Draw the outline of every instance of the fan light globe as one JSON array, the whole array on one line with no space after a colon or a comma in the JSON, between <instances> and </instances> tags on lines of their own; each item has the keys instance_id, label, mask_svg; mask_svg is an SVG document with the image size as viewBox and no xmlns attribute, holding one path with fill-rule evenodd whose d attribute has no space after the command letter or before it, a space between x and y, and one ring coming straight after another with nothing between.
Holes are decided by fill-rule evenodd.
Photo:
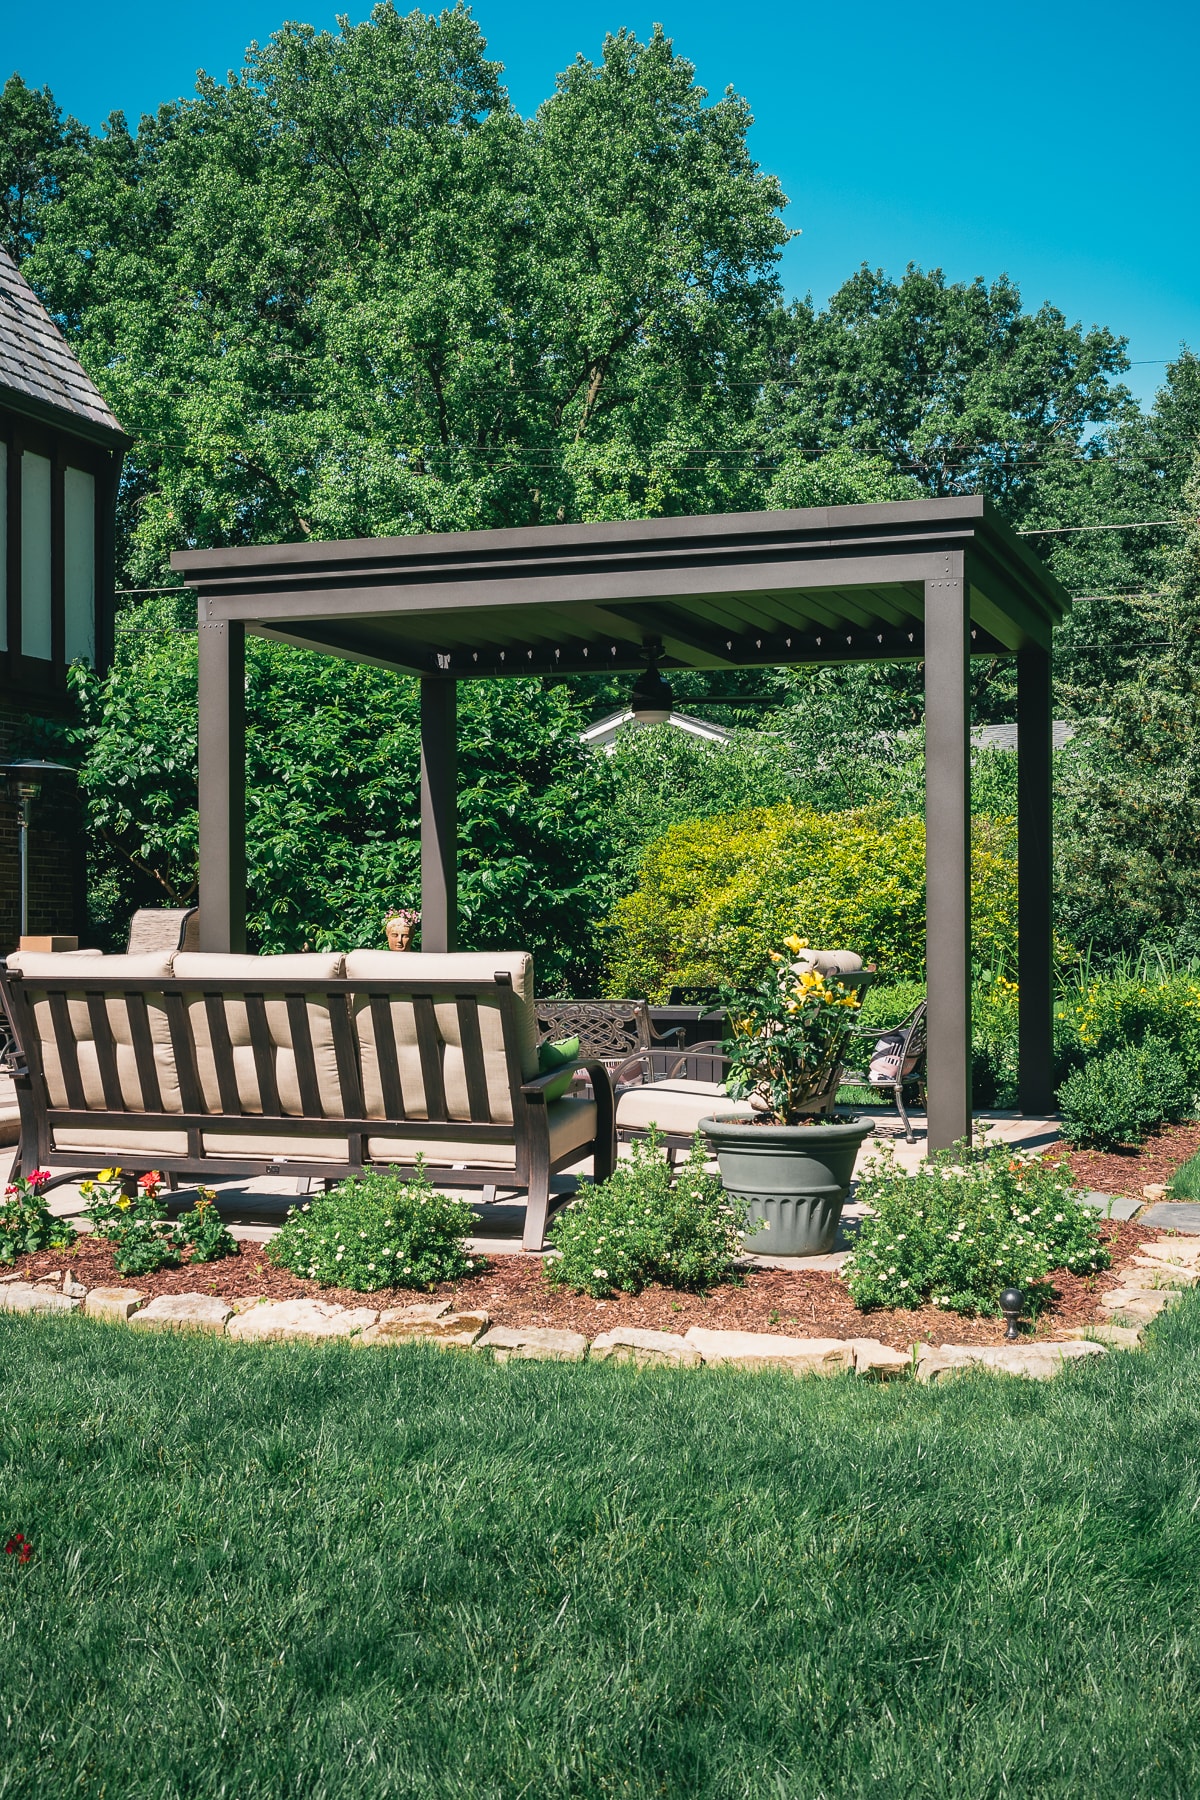
<instances>
[{"instance_id":1,"label":"fan light globe","mask_svg":"<svg viewBox=\"0 0 1200 1800\"><path fill-rule=\"evenodd\" d=\"M639 676L633 687L630 704L633 718L639 723L650 724L666 722L670 717L673 709L674 697L669 683L656 666L652 666Z\"/></svg>"}]
</instances>

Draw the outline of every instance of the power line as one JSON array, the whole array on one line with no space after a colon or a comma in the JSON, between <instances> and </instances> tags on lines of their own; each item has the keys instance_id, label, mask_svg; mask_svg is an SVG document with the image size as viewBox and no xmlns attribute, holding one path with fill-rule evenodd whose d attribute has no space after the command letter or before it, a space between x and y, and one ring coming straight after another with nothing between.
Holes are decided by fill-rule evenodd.
<instances>
[{"instance_id":1,"label":"power line","mask_svg":"<svg viewBox=\"0 0 1200 1800\"><path fill-rule=\"evenodd\" d=\"M1184 522L1177 520L1160 520L1123 523L1124 524L1097 524L1061 527L1025 528L1017 530L1017 535L1038 535L1061 534L1081 532L1112 531L1160 527L1179 529L1184 528Z\"/></svg>"}]
</instances>

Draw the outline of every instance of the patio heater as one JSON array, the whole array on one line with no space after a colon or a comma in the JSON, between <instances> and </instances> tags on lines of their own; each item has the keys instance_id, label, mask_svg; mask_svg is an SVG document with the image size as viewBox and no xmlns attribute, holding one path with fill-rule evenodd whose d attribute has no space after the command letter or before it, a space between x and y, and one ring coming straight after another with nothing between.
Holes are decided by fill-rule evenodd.
<instances>
[{"instance_id":1,"label":"patio heater","mask_svg":"<svg viewBox=\"0 0 1200 1800\"><path fill-rule=\"evenodd\" d=\"M0 764L0 771L8 776L10 796L18 805L19 850L20 937L28 934L28 853L31 804L40 794L43 776L61 773L75 776L78 772L69 766L50 761L26 759Z\"/></svg>"}]
</instances>

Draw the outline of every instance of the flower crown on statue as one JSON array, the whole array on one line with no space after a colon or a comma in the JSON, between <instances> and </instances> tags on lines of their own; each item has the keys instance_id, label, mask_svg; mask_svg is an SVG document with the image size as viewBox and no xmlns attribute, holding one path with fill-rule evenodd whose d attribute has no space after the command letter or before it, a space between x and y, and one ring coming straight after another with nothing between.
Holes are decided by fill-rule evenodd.
<instances>
[{"instance_id":1,"label":"flower crown on statue","mask_svg":"<svg viewBox=\"0 0 1200 1800\"><path fill-rule=\"evenodd\" d=\"M383 927L386 933L389 926L395 923L403 927L413 928L420 923L421 915L419 909L401 908L388 912L383 921Z\"/></svg>"}]
</instances>

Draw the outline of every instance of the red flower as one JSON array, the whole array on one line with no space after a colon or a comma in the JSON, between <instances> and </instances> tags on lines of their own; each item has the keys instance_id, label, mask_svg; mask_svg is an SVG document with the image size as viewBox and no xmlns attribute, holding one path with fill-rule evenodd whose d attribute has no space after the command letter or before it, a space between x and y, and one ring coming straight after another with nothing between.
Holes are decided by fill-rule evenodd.
<instances>
[{"instance_id":1,"label":"red flower","mask_svg":"<svg viewBox=\"0 0 1200 1800\"><path fill-rule=\"evenodd\" d=\"M33 1554L33 1545L19 1532L9 1538L5 1546L5 1553L11 1555L17 1555L18 1563L25 1564L30 1560Z\"/></svg>"},{"instance_id":2,"label":"red flower","mask_svg":"<svg viewBox=\"0 0 1200 1800\"><path fill-rule=\"evenodd\" d=\"M161 1184L162 1178L161 1172L152 1170L140 1177L137 1184L144 1189L156 1188Z\"/></svg>"},{"instance_id":3,"label":"red flower","mask_svg":"<svg viewBox=\"0 0 1200 1800\"><path fill-rule=\"evenodd\" d=\"M14 1184L8 1184L5 1190L6 1197L15 1195L19 1192L18 1187Z\"/></svg>"}]
</instances>

